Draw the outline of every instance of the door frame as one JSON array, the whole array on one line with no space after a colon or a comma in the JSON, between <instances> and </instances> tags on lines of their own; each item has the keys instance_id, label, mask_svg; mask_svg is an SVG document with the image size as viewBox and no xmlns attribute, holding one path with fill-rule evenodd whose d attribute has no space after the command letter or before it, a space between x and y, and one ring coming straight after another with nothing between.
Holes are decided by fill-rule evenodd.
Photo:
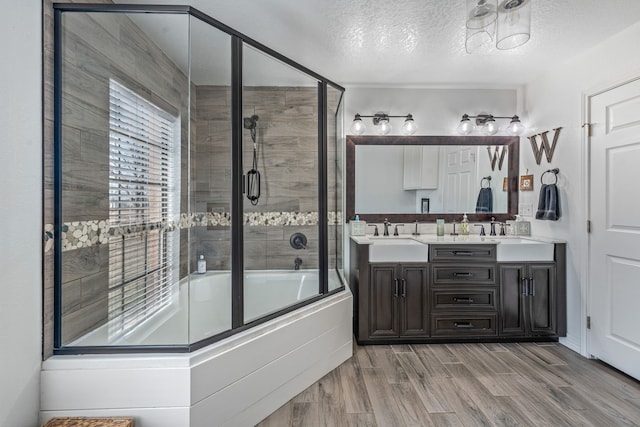
<instances>
[{"instance_id":1,"label":"door frame","mask_svg":"<svg viewBox=\"0 0 640 427\"><path fill-rule=\"evenodd\" d=\"M594 358L591 353L591 341L589 331L587 327L587 318L591 312L591 282L589 274L589 270L592 248L592 239L586 228L586 223L591 220L591 161L590 157L591 151L591 142L590 129L591 101L593 97L627 84L640 80L640 72L636 70L632 73L628 73L605 81L584 91L582 97L582 132L581 157L583 168L582 178L584 194L584 216L585 232L580 244L587 248L585 258L581 263L580 272L583 279L580 286L581 293L585 296L580 308L581 316L580 322L581 338L580 352L584 357Z\"/></svg>"}]
</instances>

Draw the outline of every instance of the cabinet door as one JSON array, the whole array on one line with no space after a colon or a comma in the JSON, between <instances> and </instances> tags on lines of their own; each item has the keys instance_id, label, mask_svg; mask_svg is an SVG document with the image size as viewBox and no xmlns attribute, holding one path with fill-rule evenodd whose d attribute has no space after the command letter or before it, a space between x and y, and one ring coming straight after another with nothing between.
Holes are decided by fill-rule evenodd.
<instances>
[{"instance_id":1,"label":"cabinet door","mask_svg":"<svg viewBox=\"0 0 640 427\"><path fill-rule=\"evenodd\" d=\"M403 182L405 190L412 190L420 188L421 176L422 150L420 146L404 146L404 178Z\"/></svg>"},{"instance_id":2,"label":"cabinet door","mask_svg":"<svg viewBox=\"0 0 640 427\"><path fill-rule=\"evenodd\" d=\"M399 335L398 314L398 301L400 289L400 284L396 277L396 264L376 264L371 266L370 288L369 293L369 335L371 338L380 337L395 337Z\"/></svg>"},{"instance_id":3,"label":"cabinet door","mask_svg":"<svg viewBox=\"0 0 640 427\"><path fill-rule=\"evenodd\" d=\"M528 268L529 286L529 295L527 298L528 320L530 331L532 335L556 335L556 322L555 315L556 311L555 290L556 285L555 280L556 275L554 264L529 264Z\"/></svg>"},{"instance_id":4,"label":"cabinet door","mask_svg":"<svg viewBox=\"0 0 640 427\"><path fill-rule=\"evenodd\" d=\"M526 268L524 264L499 264L500 288L500 306L499 335L516 335L523 336L526 334L525 313L525 302L528 298L523 294L524 290L523 281L526 272Z\"/></svg>"},{"instance_id":5,"label":"cabinet door","mask_svg":"<svg viewBox=\"0 0 640 427\"><path fill-rule=\"evenodd\" d=\"M428 317L427 290L427 266L403 266L401 269L400 303L401 301L400 314L400 335L410 337L428 337L429 333Z\"/></svg>"},{"instance_id":6,"label":"cabinet door","mask_svg":"<svg viewBox=\"0 0 640 427\"><path fill-rule=\"evenodd\" d=\"M435 146L404 146L404 190L427 189L438 189L439 163L439 147Z\"/></svg>"}]
</instances>

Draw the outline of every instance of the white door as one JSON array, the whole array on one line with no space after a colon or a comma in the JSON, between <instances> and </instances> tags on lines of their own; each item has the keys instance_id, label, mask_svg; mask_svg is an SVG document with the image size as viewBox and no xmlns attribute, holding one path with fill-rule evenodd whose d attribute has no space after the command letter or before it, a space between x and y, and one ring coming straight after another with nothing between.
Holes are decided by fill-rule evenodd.
<instances>
[{"instance_id":1,"label":"white door","mask_svg":"<svg viewBox=\"0 0 640 427\"><path fill-rule=\"evenodd\" d=\"M476 159L475 146L466 146L458 147L453 146L445 148L444 153L445 164L444 171L444 192L443 196L444 204L444 212L448 213L471 212L475 212L475 204L477 196L473 194L474 185L473 180L477 174L476 169Z\"/></svg>"},{"instance_id":2,"label":"white door","mask_svg":"<svg viewBox=\"0 0 640 427\"><path fill-rule=\"evenodd\" d=\"M589 332L589 352L595 357L640 380L640 80L636 80L592 97L590 101L590 119L592 136L590 140L591 179L590 209L592 224L590 239L589 279L590 287L589 314L591 318L591 328Z\"/></svg>"}]
</instances>

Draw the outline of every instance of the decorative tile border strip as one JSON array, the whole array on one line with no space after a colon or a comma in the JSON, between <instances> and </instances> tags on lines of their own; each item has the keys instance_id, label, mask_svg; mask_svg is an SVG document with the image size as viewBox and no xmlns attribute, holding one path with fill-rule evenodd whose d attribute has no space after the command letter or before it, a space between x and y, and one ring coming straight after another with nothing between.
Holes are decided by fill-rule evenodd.
<instances>
[{"instance_id":1,"label":"decorative tile border strip","mask_svg":"<svg viewBox=\"0 0 640 427\"><path fill-rule=\"evenodd\" d=\"M99 244L108 243L109 238L157 229L167 231L201 226L212 227L231 227L231 218L229 212L201 212L191 214L183 213L169 221L131 226L111 226L109 219L103 220L79 221L62 224L62 250L65 251L88 247ZM313 226L318 224L318 212L255 212L244 214L244 224L248 226ZM44 251L47 252L53 249L54 224L45 224L44 231ZM342 224L342 212L328 212L328 225Z\"/></svg>"}]
</instances>

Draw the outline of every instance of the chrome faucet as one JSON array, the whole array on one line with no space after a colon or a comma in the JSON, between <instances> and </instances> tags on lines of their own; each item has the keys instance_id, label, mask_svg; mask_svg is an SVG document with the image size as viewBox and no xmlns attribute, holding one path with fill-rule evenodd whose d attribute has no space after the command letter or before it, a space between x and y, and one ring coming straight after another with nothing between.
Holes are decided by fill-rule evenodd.
<instances>
[{"instance_id":1,"label":"chrome faucet","mask_svg":"<svg viewBox=\"0 0 640 427\"><path fill-rule=\"evenodd\" d=\"M419 236L421 234L418 231L418 225L419 223L417 219L415 222L415 231L411 234L415 236Z\"/></svg>"},{"instance_id":2,"label":"chrome faucet","mask_svg":"<svg viewBox=\"0 0 640 427\"><path fill-rule=\"evenodd\" d=\"M392 225L388 220L386 217L383 224L384 226L383 236L389 236L389 226Z\"/></svg>"},{"instance_id":3,"label":"chrome faucet","mask_svg":"<svg viewBox=\"0 0 640 427\"><path fill-rule=\"evenodd\" d=\"M491 217L491 222L490 226L491 226L490 232L490 236L496 236L496 232L495 227L496 223L495 221L495 217Z\"/></svg>"},{"instance_id":4,"label":"chrome faucet","mask_svg":"<svg viewBox=\"0 0 640 427\"><path fill-rule=\"evenodd\" d=\"M504 236L506 235L505 231L505 227L511 226L509 225L511 224L507 224L503 222L499 223L500 227L500 236Z\"/></svg>"}]
</instances>

